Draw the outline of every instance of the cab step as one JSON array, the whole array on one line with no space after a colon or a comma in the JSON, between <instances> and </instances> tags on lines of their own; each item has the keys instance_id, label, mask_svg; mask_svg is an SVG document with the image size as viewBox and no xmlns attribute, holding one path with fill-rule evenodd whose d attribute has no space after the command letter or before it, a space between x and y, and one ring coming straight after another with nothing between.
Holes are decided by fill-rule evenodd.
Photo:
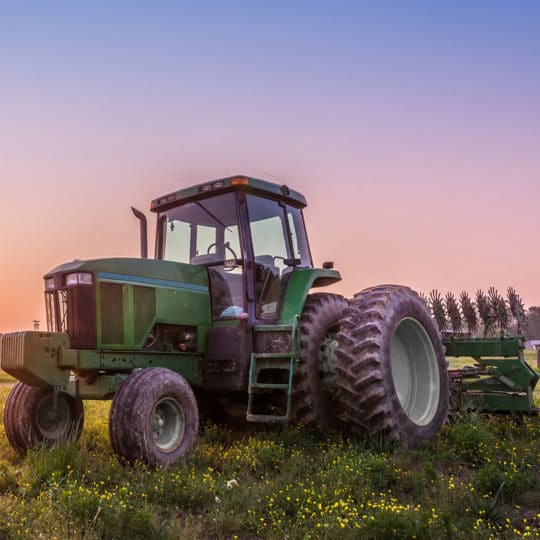
<instances>
[{"instance_id":1,"label":"cab step","mask_svg":"<svg viewBox=\"0 0 540 540\"><path fill-rule=\"evenodd\" d=\"M273 353L257 352L251 353L251 359L248 383L248 405L246 419L251 422L284 423L290 421L292 414L292 391L294 368L299 358L298 329L297 316L292 325L269 325L254 327L255 332L282 332L290 335L291 347L289 351ZM286 398L286 410L284 415L266 414L254 411L255 403L255 395L276 396L280 395ZM261 381L261 374L271 369L275 374L281 372L281 379L288 382Z\"/></svg>"}]
</instances>

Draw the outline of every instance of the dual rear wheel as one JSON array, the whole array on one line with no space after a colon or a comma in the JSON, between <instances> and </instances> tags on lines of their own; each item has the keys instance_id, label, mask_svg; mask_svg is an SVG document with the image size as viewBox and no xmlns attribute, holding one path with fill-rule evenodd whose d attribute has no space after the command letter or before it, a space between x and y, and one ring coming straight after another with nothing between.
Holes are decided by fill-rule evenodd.
<instances>
[{"instance_id":1,"label":"dual rear wheel","mask_svg":"<svg viewBox=\"0 0 540 540\"><path fill-rule=\"evenodd\" d=\"M317 294L308 296L301 322L301 359L296 373L297 383L295 391L297 419L302 422L316 424L322 427L344 427L379 440L396 441L406 446L413 446L432 438L444 426L448 411L448 379L444 354L440 333L427 307L416 293L407 287L392 285L385 285L364 290L348 302L336 294Z\"/></svg>"}]
</instances>

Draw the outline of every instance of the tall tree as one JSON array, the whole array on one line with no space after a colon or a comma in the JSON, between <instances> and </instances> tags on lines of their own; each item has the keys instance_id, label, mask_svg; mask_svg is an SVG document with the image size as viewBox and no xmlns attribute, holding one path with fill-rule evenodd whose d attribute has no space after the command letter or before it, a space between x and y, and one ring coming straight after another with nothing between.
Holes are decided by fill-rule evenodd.
<instances>
[{"instance_id":1,"label":"tall tree","mask_svg":"<svg viewBox=\"0 0 540 540\"><path fill-rule=\"evenodd\" d=\"M533 306L528 309L526 328L526 339L533 340L540 340L540 306Z\"/></svg>"}]
</instances>

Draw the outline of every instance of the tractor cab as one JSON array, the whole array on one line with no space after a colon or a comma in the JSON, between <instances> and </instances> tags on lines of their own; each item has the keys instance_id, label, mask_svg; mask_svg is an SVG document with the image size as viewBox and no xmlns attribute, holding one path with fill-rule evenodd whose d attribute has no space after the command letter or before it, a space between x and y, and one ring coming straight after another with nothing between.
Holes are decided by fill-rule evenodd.
<instances>
[{"instance_id":1,"label":"tractor cab","mask_svg":"<svg viewBox=\"0 0 540 540\"><path fill-rule=\"evenodd\" d=\"M156 258L202 266L208 269L213 320L248 319L252 324L273 322L279 319L289 281L295 270L313 268L302 212L307 203L302 195L284 186L241 176L237 176L199 185L156 199L152 204L152 210L158 212L158 222L156 244Z\"/></svg>"}]
</instances>

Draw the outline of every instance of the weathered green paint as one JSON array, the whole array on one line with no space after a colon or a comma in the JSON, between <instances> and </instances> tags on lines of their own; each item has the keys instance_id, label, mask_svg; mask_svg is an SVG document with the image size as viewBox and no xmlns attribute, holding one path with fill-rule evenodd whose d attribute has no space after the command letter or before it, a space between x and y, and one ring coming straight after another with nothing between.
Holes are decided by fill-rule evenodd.
<instances>
[{"instance_id":1,"label":"weathered green paint","mask_svg":"<svg viewBox=\"0 0 540 540\"><path fill-rule=\"evenodd\" d=\"M294 371L299 359L300 351L298 317L294 317L293 324L276 326L267 325L256 327L255 331L263 332L268 331L282 331L290 336L291 347L289 351L280 353L252 353L251 357L248 381L248 402L246 420L253 422L277 423L290 421L292 417L292 400ZM253 413L254 394L261 390L268 393L276 392L287 393L286 410L284 415ZM258 378L260 373L265 370L281 370L286 373L287 383L276 383L260 382Z\"/></svg>"},{"instance_id":2,"label":"weathered green paint","mask_svg":"<svg viewBox=\"0 0 540 540\"><path fill-rule=\"evenodd\" d=\"M525 362L523 354L523 339L518 337L503 337L505 338L464 339L460 338L443 340L447 357L473 357L478 364L471 369L450 370L451 380L455 380L455 387L459 395L458 400L462 406L484 410L490 410L520 412L531 412L536 410L532 393L537 383L539 378L535 371Z\"/></svg>"},{"instance_id":3,"label":"weathered green paint","mask_svg":"<svg viewBox=\"0 0 540 540\"><path fill-rule=\"evenodd\" d=\"M77 260L57 266L45 275L46 277L59 272L65 273L76 272L89 272L95 274L99 272L114 274L122 274L128 276L135 276L159 280L179 282L208 288L208 276L205 268L192 265L163 260L134 258L107 258L82 261Z\"/></svg>"},{"instance_id":4,"label":"weathered green paint","mask_svg":"<svg viewBox=\"0 0 540 540\"><path fill-rule=\"evenodd\" d=\"M300 269L295 271L290 279L285 296L279 324L292 324L296 316L301 316L305 301L311 288L330 285L341 280L341 275L337 270L309 268L311 269Z\"/></svg>"},{"instance_id":5,"label":"weathered green paint","mask_svg":"<svg viewBox=\"0 0 540 540\"><path fill-rule=\"evenodd\" d=\"M197 351L204 351L208 328L211 324L209 288L207 270L203 267L168 261L149 259L123 259L104 259L85 261L76 261L56 267L47 276L60 273L75 272L88 272L93 274L96 294L97 349L114 349L121 350L140 349L146 342L149 334L155 324L165 324L197 327ZM122 287L123 320L118 322L123 328L124 341L117 343L104 343L102 332L102 304L108 300L102 297L101 283L114 283ZM155 316L148 324L147 330L143 337L138 339L135 334L134 287L149 287L155 291Z\"/></svg>"},{"instance_id":6,"label":"weathered green paint","mask_svg":"<svg viewBox=\"0 0 540 540\"><path fill-rule=\"evenodd\" d=\"M480 339L473 338L469 339L444 339L443 343L446 349L446 356L451 357L456 357L497 356L501 357L518 356L523 349L522 339L515 337L502 337L504 338Z\"/></svg>"},{"instance_id":7,"label":"weathered green paint","mask_svg":"<svg viewBox=\"0 0 540 540\"><path fill-rule=\"evenodd\" d=\"M521 394L513 393L498 394L487 392L468 392L463 395L465 402L464 406L469 409L509 412L514 412L529 413L536 410L530 393Z\"/></svg>"},{"instance_id":8,"label":"weathered green paint","mask_svg":"<svg viewBox=\"0 0 540 540\"><path fill-rule=\"evenodd\" d=\"M0 365L3 370L24 383L34 386L64 386L68 381L70 372L59 368L58 363L59 354L64 347L69 346L69 339L66 333L55 333L30 331L5 334L0 337Z\"/></svg>"},{"instance_id":9,"label":"weathered green paint","mask_svg":"<svg viewBox=\"0 0 540 540\"><path fill-rule=\"evenodd\" d=\"M102 330L101 305L107 299L103 299L100 287L96 287L96 300L97 336L98 348L116 349L120 350L129 349L141 349L147 341L149 333L156 324L162 324L188 326L197 327L197 350L202 352L205 348L207 331L211 324L210 313L210 298L208 292L193 290L178 290L174 288L155 288L155 317L148 323L147 330L142 340L137 340L135 334L134 288L137 284L127 283L122 285L123 296L122 294L124 312L123 325L125 341L121 343L111 344L103 342Z\"/></svg>"},{"instance_id":10,"label":"weathered green paint","mask_svg":"<svg viewBox=\"0 0 540 540\"><path fill-rule=\"evenodd\" d=\"M128 372L136 368L155 367L164 367L179 373L191 384L198 387L202 387L203 381L201 366L202 355L193 353L162 353L147 351L108 351L80 350L65 348L60 351L58 362L58 366L66 370L83 371L95 370L109 372Z\"/></svg>"},{"instance_id":11,"label":"weathered green paint","mask_svg":"<svg viewBox=\"0 0 540 540\"><path fill-rule=\"evenodd\" d=\"M523 355L515 359L504 360L498 359L481 359L480 364L489 366L487 370L489 374L498 379L508 386L513 388L514 390L523 391L530 387L534 388L538 380L538 376L535 372L524 360Z\"/></svg>"},{"instance_id":12,"label":"weathered green paint","mask_svg":"<svg viewBox=\"0 0 540 540\"><path fill-rule=\"evenodd\" d=\"M100 374L91 384L87 384L76 378L71 378L65 389L65 391L74 397L78 397L82 399L94 399L98 400L105 399L109 399L113 396L121 382L127 378L129 374L116 374L112 375Z\"/></svg>"},{"instance_id":13,"label":"weathered green paint","mask_svg":"<svg viewBox=\"0 0 540 540\"><path fill-rule=\"evenodd\" d=\"M471 389L497 391L503 391L526 392L528 388L534 389L538 380L538 375L524 362L520 358L503 360L481 359L478 371L471 373L464 372L464 377L475 375L479 375L481 378L476 378L469 382L467 387Z\"/></svg>"}]
</instances>

